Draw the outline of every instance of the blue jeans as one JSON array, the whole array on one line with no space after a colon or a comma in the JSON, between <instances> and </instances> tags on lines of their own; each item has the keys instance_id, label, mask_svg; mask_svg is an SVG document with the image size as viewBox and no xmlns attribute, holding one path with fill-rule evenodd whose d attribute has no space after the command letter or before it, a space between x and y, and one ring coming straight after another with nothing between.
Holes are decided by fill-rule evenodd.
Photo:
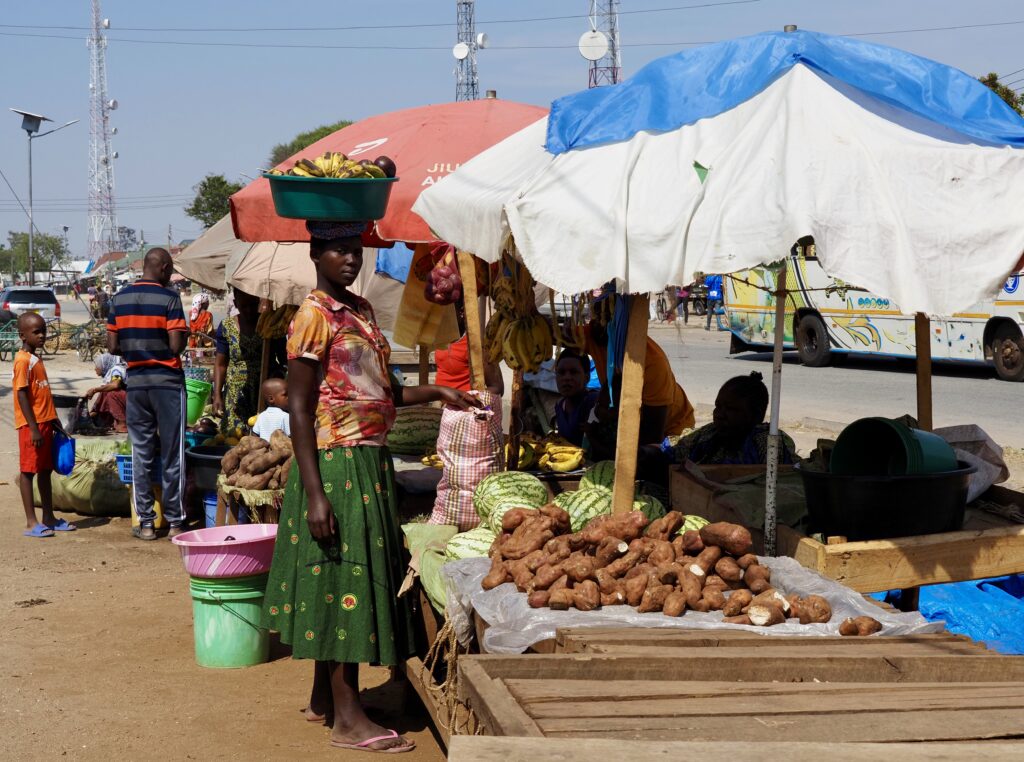
<instances>
[{"instance_id":1,"label":"blue jeans","mask_svg":"<svg viewBox=\"0 0 1024 762\"><path fill-rule=\"evenodd\" d=\"M126 421L133 454L132 463L136 510L141 525L152 527L156 518L151 473L158 460L162 467L162 511L167 522L173 526L180 525L184 519L182 496L184 491L184 448L185 388L134 388L130 385L127 390Z\"/></svg>"}]
</instances>

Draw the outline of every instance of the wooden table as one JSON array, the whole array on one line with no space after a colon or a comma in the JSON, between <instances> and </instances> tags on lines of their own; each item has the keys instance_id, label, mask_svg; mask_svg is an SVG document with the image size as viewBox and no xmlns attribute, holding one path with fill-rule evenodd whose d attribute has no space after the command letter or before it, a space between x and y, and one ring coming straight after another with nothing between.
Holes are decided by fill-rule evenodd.
<instances>
[{"instance_id":1,"label":"wooden table","mask_svg":"<svg viewBox=\"0 0 1024 762\"><path fill-rule=\"evenodd\" d=\"M485 734L588 743L575 748L606 749L609 758L632 758L636 742L730 744L733 760L746 743L749 754L765 759L762 744L820 744L938 742L972 742L971 755L988 741L1024 737L1024 657L1000 656L968 640L948 634L865 638L766 637L751 633L700 631L574 630L559 633L560 654L520 656L466 656L459 659L460 696L481 723ZM468 759L461 750L474 747L453 744L451 759ZM607 740L607 746L588 745L591 740ZM1011 749L1024 756L1024 743ZM544 759L581 757L542 755ZM536 743L514 749L536 749Z\"/></svg>"},{"instance_id":2,"label":"wooden table","mask_svg":"<svg viewBox=\"0 0 1024 762\"><path fill-rule=\"evenodd\" d=\"M1024 526L984 511L969 510L962 531L850 543L838 537L825 544L780 524L777 534L778 554L793 557L802 565L859 592L877 592L951 582L979 579L1024 572ZM715 486L700 481L683 471L674 469L670 476L671 506L678 510L703 516L713 521L742 522L742 518L716 500ZM712 478L720 482L764 472L762 466L713 466L701 468ZM1024 494L994 486L982 498L998 504L1024 506ZM752 527L756 548L760 552L761 530Z\"/></svg>"}]
</instances>

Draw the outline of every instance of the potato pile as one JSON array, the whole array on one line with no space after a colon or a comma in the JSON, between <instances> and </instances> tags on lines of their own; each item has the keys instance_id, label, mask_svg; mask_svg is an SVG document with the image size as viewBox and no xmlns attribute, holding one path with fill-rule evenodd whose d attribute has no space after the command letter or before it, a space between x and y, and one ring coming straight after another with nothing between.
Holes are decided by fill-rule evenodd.
<instances>
[{"instance_id":1,"label":"potato pile","mask_svg":"<svg viewBox=\"0 0 1024 762\"><path fill-rule=\"evenodd\" d=\"M279 489L286 485L293 456L292 442L288 436L279 430L272 433L269 443L260 437L251 435L242 437L237 445L227 452L222 459L222 473L227 476L226 484L235 487L254 490Z\"/></svg>"},{"instance_id":2,"label":"potato pile","mask_svg":"<svg viewBox=\"0 0 1024 762\"><path fill-rule=\"evenodd\" d=\"M579 532L570 534L568 514L552 503L535 510L517 508L506 512L502 520L502 532L491 549L491 568L481 584L486 591L512 581L519 591L527 594L530 607L588 611L604 606L633 605L640 613L659 612L672 617L682 616L687 609L700 612L723 611L725 623L770 626L795 618L802 624L829 622L832 616L831 606L822 596L787 596L771 586L771 571L752 554L752 538L747 528L722 521L678 534L686 517L675 510L651 522L640 511L594 518Z\"/></svg>"}]
</instances>

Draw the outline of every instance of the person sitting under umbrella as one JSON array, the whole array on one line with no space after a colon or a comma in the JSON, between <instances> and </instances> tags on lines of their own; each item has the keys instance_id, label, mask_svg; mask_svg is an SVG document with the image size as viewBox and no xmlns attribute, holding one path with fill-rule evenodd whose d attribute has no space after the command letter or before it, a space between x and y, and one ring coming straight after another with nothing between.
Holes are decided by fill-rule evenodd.
<instances>
[{"instance_id":1,"label":"person sitting under umbrella","mask_svg":"<svg viewBox=\"0 0 1024 762\"><path fill-rule=\"evenodd\" d=\"M126 407L127 399L126 386L127 366L119 356L104 352L95 357L95 373L102 378L101 384L86 391L84 397L88 400L95 396L91 416L97 428L113 428L116 433L127 433L126 420Z\"/></svg>"},{"instance_id":2,"label":"person sitting under umbrella","mask_svg":"<svg viewBox=\"0 0 1024 762\"><path fill-rule=\"evenodd\" d=\"M212 335L213 321L212 314L209 310L210 299L208 293L202 292L193 297L189 318L189 329L190 333L187 346L191 350L199 350L196 355L203 355L202 349L211 347L215 344Z\"/></svg>"}]
</instances>

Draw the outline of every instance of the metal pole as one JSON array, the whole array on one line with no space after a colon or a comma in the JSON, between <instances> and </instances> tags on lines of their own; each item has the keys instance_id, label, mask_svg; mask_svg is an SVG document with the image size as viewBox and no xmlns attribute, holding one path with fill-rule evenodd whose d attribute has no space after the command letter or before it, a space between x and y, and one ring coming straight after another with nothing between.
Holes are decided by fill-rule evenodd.
<instances>
[{"instance_id":1,"label":"metal pole","mask_svg":"<svg viewBox=\"0 0 1024 762\"><path fill-rule=\"evenodd\" d=\"M775 295L776 302L771 395L770 406L770 425L767 456L764 540L764 551L766 556L776 556L777 498L778 469L781 439L779 422L782 374L782 358L784 342L787 264L785 259L777 275Z\"/></svg>"},{"instance_id":2,"label":"metal pole","mask_svg":"<svg viewBox=\"0 0 1024 762\"><path fill-rule=\"evenodd\" d=\"M28 205L29 227L28 252L29 282L29 286L34 286L34 237L33 204L32 167L32 134L28 132Z\"/></svg>"}]
</instances>

